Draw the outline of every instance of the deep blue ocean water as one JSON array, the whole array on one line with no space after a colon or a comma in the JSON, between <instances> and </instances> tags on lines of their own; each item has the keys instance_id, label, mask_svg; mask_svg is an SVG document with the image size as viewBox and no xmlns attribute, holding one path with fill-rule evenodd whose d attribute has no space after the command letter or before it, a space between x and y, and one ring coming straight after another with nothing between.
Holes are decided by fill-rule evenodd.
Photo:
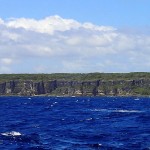
<instances>
[{"instance_id":1,"label":"deep blue ocean water","mask_svg":"<svg viewBox=\"0 0 150 150\"><path fill-rule=\"evenodd\" d=\"M150 98L145 98L123 97L0 97L0 150L93 150L97 149L104 150L150 150Z\"/></svg>"}]
</instances>

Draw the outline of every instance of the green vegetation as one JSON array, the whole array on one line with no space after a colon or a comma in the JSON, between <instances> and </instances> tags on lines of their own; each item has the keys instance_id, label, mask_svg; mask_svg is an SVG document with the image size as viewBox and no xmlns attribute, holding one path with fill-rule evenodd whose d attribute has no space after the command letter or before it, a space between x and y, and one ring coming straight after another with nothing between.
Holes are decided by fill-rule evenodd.
<instances>
[{"instance_id":1,"label":"green vegetation","mask_svg":"<svg viewBox=\"0 0 150 150\"><path fill-rule=\"evenodd\" d=\"M140 88L142 87L135 87L133 90L133 91L135 94L144 95L150 95L150 91L149 88L144 87Z\"/></svg>"},{"instance_id":2,"label":"green vegetation","mask_svg":"<svg viewBox=\"0 0 150 150\"><path fill-rule=\"evenodd\" d=\"M44 80L42 81L55 80L72 81L86 81L103 80L127 80L146 79L150 79L150 73L142 72L135 72L133 73L86 73L62 73L44 74L0 74L0 82L8 81L13 80L28 80L39 81Z\"/></svg>"}]
</instances>

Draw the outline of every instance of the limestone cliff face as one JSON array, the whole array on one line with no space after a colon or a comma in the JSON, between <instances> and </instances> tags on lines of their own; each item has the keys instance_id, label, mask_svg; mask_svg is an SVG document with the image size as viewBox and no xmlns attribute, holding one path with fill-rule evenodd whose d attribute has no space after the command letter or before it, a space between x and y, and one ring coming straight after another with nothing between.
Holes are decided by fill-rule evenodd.
<instances>
[{"instance_id":1,"label":"limestone cliff face","mask_svg":"<svg viewBox=\"0 0 150 150\"><path fill-rule=\"evenodd\" d=\"M7 82L0 83L0 95L21 95L23 96L40 95L63 96L105 96L105 95L109 96L113 96L140 95L149 95L150 81L150 80L146 79L141 79L139 80L118 80L114 81L112 80L106 81L102 80L92 81L83 81L85 82L77 81L56 81L58 80L50 81L41 81L37 82L30 80L22 81L18 80L14 80Z\"/></svg>"}]
</instances>

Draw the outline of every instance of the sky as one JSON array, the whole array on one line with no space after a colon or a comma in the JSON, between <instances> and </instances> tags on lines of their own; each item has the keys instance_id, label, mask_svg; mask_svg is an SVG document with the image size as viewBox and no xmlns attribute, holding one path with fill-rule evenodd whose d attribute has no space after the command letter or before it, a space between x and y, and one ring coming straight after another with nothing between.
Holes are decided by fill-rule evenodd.
<instances>
[{"instance_id":1,"label":"sky","mask_svg":"<svg viewBox=\"0 0 150 150\"><path fill-rule=\"evenodd\" d=\"M0 73L60 73L64 72L69 73L109 72L150 72L150 8L149 10L150 0L71 0L42 0L44 1L36 0L0 0Z\"/></svg>"}]
</instances>

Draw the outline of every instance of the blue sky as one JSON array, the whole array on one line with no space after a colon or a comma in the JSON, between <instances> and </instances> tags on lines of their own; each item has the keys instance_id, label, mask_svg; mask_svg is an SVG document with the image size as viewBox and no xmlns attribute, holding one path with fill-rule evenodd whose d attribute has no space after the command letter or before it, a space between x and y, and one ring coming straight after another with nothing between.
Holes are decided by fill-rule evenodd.
<instances>
[{"instance_id":1,"label":"blue sky","mask_svg":"<svg viewBox=\"0 0 150 150\"><path fill-rule=\"evenodd\" d=\"M150 1L148 0L42 0L44 1L36 0L0 0L0 12L1 18L5 19L10 17L21 18L19 17L32 18L39 19L43 18L47 16L58 15L64 18L71 18L76 20L80 22L91 22L95 24L103 25L118 26L116 27L125 26L149 26L150 22L150 11L149 7L150 5Z\"/></svg>"},{"instance_id":2,"label":"blue sky","mask_svg":"<svg viewBox=\"0 0 150 150\"><path fill-rule=\"evenodd\" d=\"M148 72L150 71L150 62L149 58L150 54L150 1L148 0L42 0L44 1L36 0L0 0L0 67L0 73L43 73L66 72L133 72L137 71Z\"/></svg>"}]
</instances>

